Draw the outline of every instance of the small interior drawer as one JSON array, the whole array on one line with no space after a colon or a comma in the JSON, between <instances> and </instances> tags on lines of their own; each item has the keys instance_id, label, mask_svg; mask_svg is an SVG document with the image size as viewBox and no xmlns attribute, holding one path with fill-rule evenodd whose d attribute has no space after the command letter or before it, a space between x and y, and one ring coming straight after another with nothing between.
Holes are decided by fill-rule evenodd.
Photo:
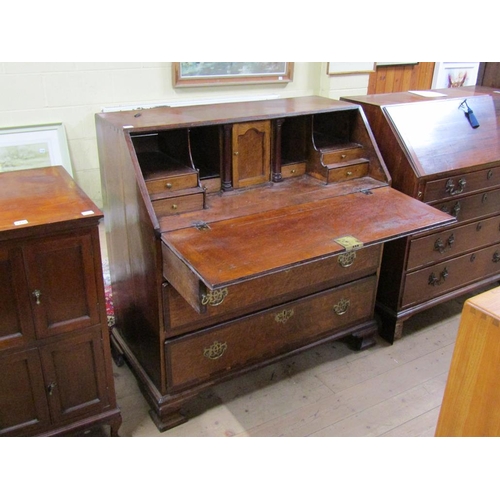
<instances>
[{"instance_id":1,"label":"small interior drawer","mask_svg":"<svg viewBox=\"0 0 500 500\"><path fill-rule=\"evenodd\" d=\"M196 187L198 183L198 174L194 171L190 171L189 173L185 173L173 175L165 175L164 177L146 180L146 185L150 195L173 192Z\"/></svg>"},{"instance_id":2,"label":"small interior drawer","mask_svg":"<svg viewBox=\"0 0 500 500\"><path fill-rule=\"evenodd\" d=\"M354 160L359 159L363 156L364 149L360 146L353 146L355 147L342 148L331 150L323 150L323 160L324 164L340 163Z\"/></svg>"},{"instance_id":3,"label":"small interior drawer","mask_svg":"<svg viewBox=\"0 0 500 500\"><path fill-rule=\"evenodd\" d=\"M177 196L165 197L152 200L153 207L158 217L191 211L204 209L204 192L197 192L195 193Z\"/></svg>"}]
</instances>

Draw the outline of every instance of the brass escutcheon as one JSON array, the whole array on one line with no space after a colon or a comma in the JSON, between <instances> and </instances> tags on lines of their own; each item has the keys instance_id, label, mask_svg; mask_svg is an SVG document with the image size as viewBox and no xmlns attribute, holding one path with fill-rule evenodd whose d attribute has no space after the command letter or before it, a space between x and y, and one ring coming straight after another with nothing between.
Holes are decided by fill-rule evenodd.
<instances>
[{"instance_id":1,"label":"brass escutcheon","mask_svg":"<svg viewBox=\"0 0 500 500\"><path fill-rule=\"evenodd\" d=\"M335 305L333 307L334 312L338 315L342 315L346 313L350 304L350 300L348 299L343 298Z\"/></svg>"},{"instance_id":2,"label":"brass escutcheon","mask_svg":"<svg viewBox=\"0 0 500 500\"><path fill-rule=\"evenodd\" d=\"M202 302L201 300L202 305L218 306L218 305L222 304L224 300L228 294L228 288L222 288L224 289L211 290L206 293L202 295Z\"/></svg>"},{"instance_id":3,"label":"brass escutcheon","mask_svg":"<svg viewBox=\"0 0 500 500\"><path fill-rule=\"evenodd\" d=\"M225 342L223 343L218 341L214 341L214 343L210 346L206 348L204 348L203 355L207 358L211 360L215 360L221 357L225 352L227 348L227 343Z\"/></svg>"},{"instance_id":4,"label":"brass escutcheon","mask_svg":"<svg viewBox=\"0 0 500 500\"><path fill-rule=\"evenodd\" d=\"M275 317L275 321L283 324L287 322L294 314L294 310L292 309L288 309L276 314Z\"/></svg>"},{"instance_id":5,"label":"brass escutcheon","mask_svg":"<svg viewBox=\"0 0 500 500\"><path fill-rule=\"evenodd\" d=\"M338 262L340 266L345 268L349 267L353 264L356 257L356 252L354 251L349 251L338 256Z\"/></svg>"}]
</instances>

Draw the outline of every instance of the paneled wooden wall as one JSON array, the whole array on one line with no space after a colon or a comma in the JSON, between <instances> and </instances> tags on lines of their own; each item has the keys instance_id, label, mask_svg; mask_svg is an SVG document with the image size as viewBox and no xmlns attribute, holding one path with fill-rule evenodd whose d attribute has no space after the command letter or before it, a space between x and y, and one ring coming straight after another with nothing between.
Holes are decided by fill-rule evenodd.
<instances>
[{"instance_id":1,"label":"paneled wooden wall","mask_svg":"<svg viewBox=\"0 0 500 500\"><path fill-rule=\"evenodd\" d=\"M397 65L381 66L377 66L375 72L370 74L368 90L368 94L374 94L406 91L411 90L427 90L431 88L435 62L420 62L415 64Z\"/></svg>"},{"instance_id":2,"label":"paneled wooden wall","mask_svg":"<svg viewBox=\"0 0 500 500\"><path fill-rule=\"evenodd\" d=\"M491 87L500 88L500 62L482 62L480 64L479 73L477 81L478 85L490 86Z\"/></svg>"}]
</instances>

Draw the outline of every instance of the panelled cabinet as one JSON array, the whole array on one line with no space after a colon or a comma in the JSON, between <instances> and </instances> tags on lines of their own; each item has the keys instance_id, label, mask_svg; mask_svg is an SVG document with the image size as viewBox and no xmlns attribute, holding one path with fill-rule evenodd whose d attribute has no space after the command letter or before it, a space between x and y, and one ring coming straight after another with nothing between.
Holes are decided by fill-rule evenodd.
<instances>
[{"instance_id":1,"label":"panelled cabinet","mask_svg":"<svg viewBox=\"0 0 500 500\"><path fill-rule=\"evenodd\" d=\"M374 314L376 292L384 242L407 234L450 224L454 217L391 189L389 176L360 106L317 97L307 97L256 102L168 108L98 114L96 124L106 212L106 227L116 325L112 332L115 347L130 365L151 407L151 416L161 431L185 421L184 403L209 386L327 340L350 338L359 349L373 345L378 326Z\"/></svg>"},{"instance_id":2,"label":"panelled cabinet","mask_svg":"<svg viewBox=\"0 0 500 500\"><path fill-rule=\"evenodd\" d=\"M0 201L2 209L0 239L0 416L0 435L14 436L67 434L101 423L108 423L116 435L121 419L114 392L104 301L98 230L97 226L102 214L77 187L62 168L49 168L2 173L0 177Z\"/></svg>"},{"instance_id":3,"label":"panelled cabinet","mask_svg":"<svg viewBox=\"0 0 500 500\"><path fill-rule=\"evenodd\" d=\"M408 92L344 98L350 102L360 104L365 112L393 180L393 187L456 218L453 226L419 235L413 235L388 243L385 248L377 300L377 308L383 320L382 334L389 342L401 337L404 321L416 313L465 293L473 291L500 278L500 142L499 138L500 94L494 89L473 86L438 90L422 96L417 93ZM471 109L479 126L473 126L466 113Z\"/></svg>"}]
</instances>

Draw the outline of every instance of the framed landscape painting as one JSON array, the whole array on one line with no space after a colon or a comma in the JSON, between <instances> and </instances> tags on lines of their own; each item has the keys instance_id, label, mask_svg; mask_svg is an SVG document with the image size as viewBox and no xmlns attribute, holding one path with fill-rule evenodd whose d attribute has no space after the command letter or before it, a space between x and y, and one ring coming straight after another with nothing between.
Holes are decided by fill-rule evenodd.
<instances>
[{"instance_id":1,"label":"framed landscape painting","mask_svg":"<svg viewBox=\"0 0 500 500\"><path fill-rule=\"evenodd\" d=\"M28 169L56 165L61 165L73 176L71 162L63 123L52 124L0 129L0 172Z\"/></svg>"},{"instance_id":2,"label":"framed landscape painting","mask_svg":"<svg viewBox=\"0 0 500 500\"><path fill-rule=\"evenodd\" d=\"M174 87L204 86L246 84L265 83L285 83L293 81L293 63L289 62L173 62Z\"/></svg>"}]
</instances>

